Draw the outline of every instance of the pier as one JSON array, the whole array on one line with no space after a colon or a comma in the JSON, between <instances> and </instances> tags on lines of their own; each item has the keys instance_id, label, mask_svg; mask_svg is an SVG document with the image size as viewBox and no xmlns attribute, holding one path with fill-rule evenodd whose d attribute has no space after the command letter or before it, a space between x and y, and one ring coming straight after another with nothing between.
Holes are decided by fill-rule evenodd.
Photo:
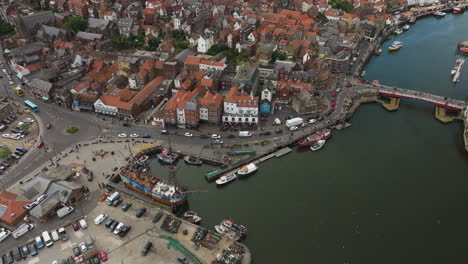
<instances>
[{"instance_id":1,"label":"pier","mask_svg":"<svg viewBox=\"0 0 468 264\"><path fill-rule=\"evenodd\" d=\"M464 59L458 59L457 62L457 64L455 68L456 73L454 75L452 81L453 82L455 83L459 81L459 78L461 74L461 71L465 61Z\"/></svg>"}]
</instances>

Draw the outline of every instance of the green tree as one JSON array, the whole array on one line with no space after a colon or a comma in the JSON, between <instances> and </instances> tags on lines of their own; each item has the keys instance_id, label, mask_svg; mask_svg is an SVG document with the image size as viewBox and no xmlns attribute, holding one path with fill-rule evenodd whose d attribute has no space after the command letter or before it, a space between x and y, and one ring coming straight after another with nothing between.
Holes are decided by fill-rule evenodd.
<instances>
[{"instance_id":1,"label":"green tree","mask_svg":"<svg viewBox=\"0 0 468 264\"><path fill-rule=\"evenodd\" d=\"M229 50L229 47L228 47L224 45L219 44L215 44L211 46L211 47L206 54L209 55L213 56L219 53L224 51Z\"/></svg>"},{"instance_id":2,"label":"green tree","mask_svg":"<svg viewBox=\"0 0 468 264\"><path fill-rule=\"evenodd\" d=\"M15 32L14 27L7 23L3 21L0 21L0 36L6 35L11 33Z\"/></svg>"},{"instance_id":3,"label":"green tree","mask_svg":"<svg viewBox=\"0 0 468 264\"><path fill-rule=\"evenodd\" d=\"M66 128L66 132L71 134L77 132L79 130L78 127L72 126L70 126Z\"/></svg>"},{"instance_id":4,"label":"green tree","mask_svg":"<svg viewBox=\"0 0 468 264\"><path fill-rule=\"evenodd\" d=\"M316 16L316 19L320 20L324 22L328 22L329 21L328 19L323 13L319 12Z\"/></svg>"},{"instance_id":5,"label":"green tree","mask_svg":"<svg viewBox=\"0 0 468 264\"><path fill-rule=\"evenodd\" d=\"M20 129L24 131L28 131L30 129L30 125L26 123L25 123L21 125L20 128Z\"/></svg>"},{"instance_id":6,"label":"green tree","mask_svg":"<svg viewBox=\"0 0 468 264\"><path fill-rule=\"evenodd\" d=\"M175 43L175 47L179 49L187 49L189 46L189 41L185 40L177 40Z\"/></svg>"},{"instance_id":7,"label":"green tree","mask_svg":"<svg viewBox=\"0 0 468 264\"><path fill-rule=\"evenodd\" d=\"M0 159L6 159L10 157L12 152L11 151L8 147L1 147L0 150Z\"/></svg>"},{"instance_id":8,"label":"green tree","mask_svg":"<svg viewBox=\"0 0 468 264\"><path fill-rule=\"evenodd\" d=\"M88 26L88 24L86 20L85 21L82 17L76 16L72 16L68 21L63 24L64 28L73 32L84 31Z\"/></svg>"},{"instance_id":9,"label":"green tree","mask_svg":"<svg viewBox=\"0 0 468 264\"><path fill-rule=\"evenodd\" d=\"M339 1L335 1L331 3L332 8L343 10L344 12L348 13L352 12L353 8L353 6L350 2L343 0Z\"/></svg>"},{"instance_id":10,"label":"green tree","mask_svg":"<svg viewBox=\"0 0 468 264\"><path fill-rule=\"evenodd\" d=\"M273 52L271 59L271 63L275 63L277 59L278 60L285 60L287 59L287 55L283 53L276 50L276 51Z\"/></svg>"}]
</instances>

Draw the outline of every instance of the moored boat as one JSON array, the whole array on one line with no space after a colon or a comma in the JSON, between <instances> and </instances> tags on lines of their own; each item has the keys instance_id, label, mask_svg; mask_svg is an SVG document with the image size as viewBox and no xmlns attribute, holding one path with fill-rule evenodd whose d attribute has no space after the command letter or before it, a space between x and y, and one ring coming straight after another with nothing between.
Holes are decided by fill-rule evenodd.
<instances>
[{"instance_id":1,"label":"moored boat","mask_svg":"<svg viewBox=\"0 0 468 264\"><path fill-rule=\"evenodd\" d=\"M409 23L408 25L407 23L404 27L403 25L403 30L408 30L410 27Z\"/></svg>"},{"instance_id":2,"label":"moored boat","mask_svg":"<svg viewBox=\"0 0 468 264\"><path fill-rule=\"evenodd\" d=\"M382 50L383 49L379 48L375 50L374 54L378 56L380 56L382 52Z\"/></svg>"},{"instance_id":3,"label":"moored boat","mask_svg":"<svg viewBox=\"0 0 468 264\"><path fill-rule=\"evenodd\" d=\"M307 137L303 140L299 141L297 144L298 147L307 147L312 145L322 138L322 136L317 134L318 133L315 133Z\"/></svg>"},{"instance_id":4,"label":"moored boat","mask_svg":"<svg viewBox=\"0 0 468 264\"><path fill-rule=\"evenodd\" d=\"M203 162L198 158L197 158L190 156L189 157L188 155L184 157L184 160L187 164L199 166L200 164L201 166Z\"/></svg>"},{"instance_id":5,"label":"moored boat","mask_svg":"<svg viewBox=\"0 0 468 264\"><path fill-rule=\"evenodd\" d=\"M458 7L453 7L452 10L453 14L459 14L463 13L464 10L462 8Z\"/></svg>"},{"instance_id":6,"label":"moored boat","mask_svg":"<svg viewBox=\"0 0 468 264\"><path fill-rule=\"evenodd\" d=\"M138 161L142 163L147 161L149 158L149 156L147 155L143 155L143 157L142 155Z\"/></svg>"},{"instance_id":7,"label":"moored boat","mask_svg":"<svg viewBox=\"0 0 468 264\"><path fill-rule=\"evenodd\" d=\"M258 166L253 163L250 163L243 167L238 170L237 174L240 176L248 175L254 173L258 168Z\"/></svg>"},{"instance_id":8,"label":"moored boat","mask_svg":"<svg viewBox=\"0 0 468 264\"><path fill-rule=\"evenodd\" d=\"M325 145L326 141L326 140L320 140L316 143L309 148L313 151L321 150L320 149Z\"/></svg>"},{"instance_id":9,"label":"moored boat","mask_svg":"<svg viewBox=\"0 0 468 264\"><path fill-rule=\"evenodd\" d=\"M411 17L408 22L410 24L415 24L416 22L416 18L415 17Z\"/></svg>"},{"instance_id":10,"label":"moored boat","mask_svg":"<svg viewBox=\"0 0 468 264\"><path fill-rule=\"evenodd\" d=\"M184 213L183 217L189 221L195 224L199 223L202 219L196 212L192 211L188 211Z\"/></svg>"},{"instance_id":11,"label":"moored boat","mask_svg":"<svg viewBox=\"0 0 468 264\"><path fill-rule=\"evenodd\" d=\"M177 154L173 153L170 152L169 149L164 149L161 153L157 154L157 156L158 160L165 164L171 164L175 162L177 160L178 156Z\"/></svg>"},{"instance_id":12,"label":"moored boat","mask_svg":"<svg viewBox=\"0 0 468 264\"><path fill-rule=\"evenodd\" d=\"M403 43L400 41L394 41L388 49L390 51L397 51L403 47Z\"/></svg>"},{"instance_id":13,"label":"moored boat","mask_svg":"<svg viewBox=\"0 0 468 264\"><path fill-rule=\"evenodd\" d=\"M238 176L234 173L229 174L225 175L224 175L220 177L220 178L216 180L216 184L221 185L226 184L236 179L237 177Z\"/></svg>"},{"instance_id":14,"label":"moored boat","mask_svg":"<svg viewBox=\"0 0 468 264\"><path fill-rule=\"evenodd\" d=\"M456 71L456 69L452 69L451 71L451 75L455 75Z\"/></svg>"},{"instance_id":15,"label":"moored boat","mask_svg":"<svg viewBox=\"0 0 468 264\"><path fill-rule=\"evenodd\" d=\"M402 29L398 29L393 32L398 35L403 33L403 30Z\"/></svg>"},{"instance_id":16,"label":"moored boat","mask_svg":"<svg viewBox=\"0 0 468 264\"><path fill-rule=\"evenodd\" d=\"M441 18L445 16L447 14L445 12L437 11L438 12L434 12L433 15L434 17Z\"/></svg>"},{"instance_id":17,"label":"moored boat","mask_svg":"<svg viewBox=\"0 0 468 264\"><path fill-rule=\"evenodd\" d=\"M331 137L332 135L332 133L330 129L325 129L327 128L323 129L322 129L316 132L316 133L322 137L321 139L327 139Z\"/></svg>"}]
</instances>

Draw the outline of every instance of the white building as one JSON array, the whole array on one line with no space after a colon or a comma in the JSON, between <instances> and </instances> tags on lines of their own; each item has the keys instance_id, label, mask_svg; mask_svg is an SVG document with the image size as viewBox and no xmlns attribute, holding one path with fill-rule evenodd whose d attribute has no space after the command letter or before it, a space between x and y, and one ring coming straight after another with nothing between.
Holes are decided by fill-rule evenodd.
<instances>
[{"instance_id":1,"label":"white building","mask_svg":"<svg viewBox=\"0 0 468 264\"><path fill-rule=\"evenodd\" d=\"M230 91L228 95L225 97L223 106L224 110L222 121L223 123L236 124L258 124L258 98L248 94L244 91L239 91L238 86L233 86Z\"/></svg>"},{"instance_id":2,"label":"white building","mask_svg":"<svg viewBox=\"0 0 468 264\"><path fill-rule=\"evenodd\" d=\"M96 113L99 113L109 115L114 115L114 116L118 115L118 108L114 106L107 105L100 99L98 99L94 104L94 108Z\"/></svg>"},{"instance_id":3,"label":"white building","mask_svg":"<svg viewBox=\"0 0 468 264\"><path fill-rule=\"evenodd\" d=\"M213 44L213 38L212 36L205 38L201 36L200 36L198 40L197 51L201 53L205 53L210 49Z\"/></svg>"}]
</instances>

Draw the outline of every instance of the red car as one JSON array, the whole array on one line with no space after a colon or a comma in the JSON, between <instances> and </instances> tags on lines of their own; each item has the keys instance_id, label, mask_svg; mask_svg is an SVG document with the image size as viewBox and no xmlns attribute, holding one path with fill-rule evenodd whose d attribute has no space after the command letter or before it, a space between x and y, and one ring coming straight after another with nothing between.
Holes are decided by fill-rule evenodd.
<instances>
[{"instance_id":1,"label":"red car","mask_svg":"<svg viewBox=\"0 0 468 264\"><path fill-rule=\"evenodd\" d=\"M352 84L351 83L347 83L346 86L347 87L352 87Z\"/></svg>"},{"instance_id":2,"label":"red car","mask_svg":"<svg viewBox=\"0 0 468 264\"><path fill-rule=\"evenodd\" d=\"M334 108L336 104L336 102L334 100L331 104L332 107Z\"/></svg>"},{"instance_id":3,"label":"red car","mask_svg":"<svg viewBox=\"0 0 468 264\"><path fill-rule=\"evenodd\" d=\"M335 92L333 92L332 95L334 97L336 97L337 93Z\"/></svg>"},{"instance_id":4,"label":"red car","mask_svg":"<svg viewBox=\"0 0 468 264\"><path fill-rule=\"evenodd\" d=\"M331 108L332 113L333 112L335 111L335 107L333 105Z\"/></svg>"},{"instance_id":5,"label":"red car","mask_svg":"<svg viewBox=\"0 0 468 264\"><path fill-rule=\"evenodd\" d=\"M108 260L108 258L105 252L106 251L100 251L99 255L100 259L104 262Z\"/></svg>"},{"instance_id":6,"label":"red car","mask_svg":"<svg viewBox=\"0 0 468 264\"><path fill-rule=\"evenodd\" d=\"M74 230L74 231L78 231L80 229L78 223L79 222L74 222L73 221L72 226Z\"/></svg>"},{"instance_id":7,"label":"red car","mask_svg":"<svg viewBox=\"0 0 468 264\"><path fill-rule=\"evenodd\" d=\"M43 142L40 142L37 144L37 148L41 148L45 145L44 144Z\"/></svg>"}]
</instances>

